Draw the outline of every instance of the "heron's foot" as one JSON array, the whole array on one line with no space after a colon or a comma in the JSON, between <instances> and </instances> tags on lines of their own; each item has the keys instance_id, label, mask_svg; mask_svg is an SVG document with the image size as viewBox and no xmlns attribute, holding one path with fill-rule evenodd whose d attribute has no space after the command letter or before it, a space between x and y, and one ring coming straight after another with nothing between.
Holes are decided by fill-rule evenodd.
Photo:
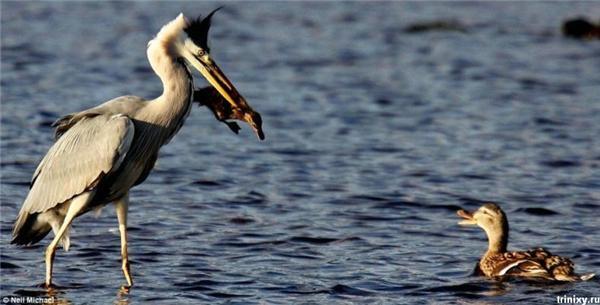
<instances>
[{"instance_id":1,"label":"heron's foot","mask_svg":"<svg viewBox=\"0 0 600 305\"><path fill-rule=\"evenodd\" d=\"M127 258L123 260L122 269L123 273L127 282L127 285L123 285L130 288L132 285L133 287L133 281L130 272L130 265Z\"/></svg>"},{"instance_id":2,"label":"heron's foot","mask_svg":"<svg viewBox=\"0 0 600 305\"><path fill-rule=\"evenodd\" d=\"M44 288L49 289L54 289L58 287L55 285L50 281L46 280L46 281L43 285Z\"/></svg>"},{"instance_id":3,"label":"heron's foot","mask_svg":"<svg viewBox=\"0 0 600 305\"><path fill-rule=\"evenodd\" d=\"M119 294L129 294L131 287L131 285L122 285L119 290Z\"/></svg>"},{"instance_id":4,"label":"heron's foot","mask_svg":"<svg viewBox=\"0 0 600 305\"><path fill-rule=\"evenodd\" d=\"M57 288L59 287L52 283L48 283L44 282L45 283L38 284L37 287L43 288L48 290L52 290L59 289Z\"/></svg>"}]
</instances>

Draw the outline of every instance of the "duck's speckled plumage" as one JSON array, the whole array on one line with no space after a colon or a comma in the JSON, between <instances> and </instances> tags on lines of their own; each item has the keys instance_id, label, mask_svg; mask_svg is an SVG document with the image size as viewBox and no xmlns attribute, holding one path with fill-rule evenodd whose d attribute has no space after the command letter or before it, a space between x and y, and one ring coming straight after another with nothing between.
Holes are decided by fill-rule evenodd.
<instances>
[{"instance_id":1,"label":"duck's speckled plumage","mask_svg":"<svg viewBox=\"0 0 600 305\"><path fill-rule=\"evenodd\" d=\"M526 251L519 251L499 253L486 253L479 262L480 270L487 276L500 276L504 275L525 276L532 276L553 279L564 278L564 275L570 275L574 273L574 265L570 259L554 255L548 251L542 248Z\"/></svg>"},{"instance_id":2,"label":"duck's speckled plumage","mask_svg":"<svg viewBox=\"0 0 600 305\"><path fill-rule=\"evenodd\" d=\"M574 272L574 263L568 258L554 255L550 252L542 248L525 251L507 251L508 237L509 229L507 217L497 204L489 203L479 208L476 212L472 213L462 210L458 211L458 215L464 219L458 224L467 225L476 225L484 229L488 237L489 244L488 249L479 262L476 273L480 273L488 277L513 276L529 278L536 278L557 281L570 281L587 280L595 276L592 273L583 275L579 275Z\"/></svg>"}]
</instances>

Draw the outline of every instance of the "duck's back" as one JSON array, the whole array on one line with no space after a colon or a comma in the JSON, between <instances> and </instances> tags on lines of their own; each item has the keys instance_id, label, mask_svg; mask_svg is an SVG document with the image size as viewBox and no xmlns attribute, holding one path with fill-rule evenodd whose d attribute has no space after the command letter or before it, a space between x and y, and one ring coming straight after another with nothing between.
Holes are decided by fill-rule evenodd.
<instances>
[{"instance_id":1,"label":"duck's back","mask_svg":"<svg viewBox=\"0 0 600 305\"><path fill-rule=\"evenodd\" d=\"M480 263L480 267L483 273L488 276L514 276L530 278L537 278L562 281L569 281L586 280L594 276L592 274L581 276L574 273L574 265L570 259L552 254L552 253L542 248L532 250L498 253L484 256Z\"/></svg>"}]
</instances>

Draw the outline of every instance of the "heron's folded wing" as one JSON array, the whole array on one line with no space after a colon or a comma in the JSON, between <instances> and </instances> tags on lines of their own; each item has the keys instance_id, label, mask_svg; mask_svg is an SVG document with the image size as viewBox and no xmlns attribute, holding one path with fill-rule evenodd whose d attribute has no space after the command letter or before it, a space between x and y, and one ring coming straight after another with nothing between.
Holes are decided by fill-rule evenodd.
<instances>
[{"instance_id":1,"label":"heron's folded wing","mask_svg":"<svg viewBox=\"0 0 600 305\"><path fill-rule=\"evenodd\" d=\"M85 191L93 188L102 176L118 168L126 155L134 136L134 124L127 116L119 115L101 115L83 118L62 135L54 144L40 163L34 174L30 191L22 207L20 214L43 212L80 194Z\"/></svg>"}]
</instances>

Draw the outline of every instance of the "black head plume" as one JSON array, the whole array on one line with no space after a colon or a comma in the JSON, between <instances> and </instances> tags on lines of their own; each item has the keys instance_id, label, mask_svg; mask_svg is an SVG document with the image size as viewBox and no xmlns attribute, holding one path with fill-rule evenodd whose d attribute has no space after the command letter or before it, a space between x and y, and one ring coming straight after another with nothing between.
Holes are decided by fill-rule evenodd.
<instances>
[{"instance_id":1,"label":"black head plume","mask_svg":"<svg viewBox=\"0 0 600 305\"><path fill-rule=\"evenodd\" d=\"M208 54L210 50L207 43L208 37L208 33L211 23L211 18L215 12L222 8L221 6L213 11L204 18L200 16L196 19L191 21L185 31L190 38L195 44L203 49L204 49Z\"/></svg>"}]
</instances>

